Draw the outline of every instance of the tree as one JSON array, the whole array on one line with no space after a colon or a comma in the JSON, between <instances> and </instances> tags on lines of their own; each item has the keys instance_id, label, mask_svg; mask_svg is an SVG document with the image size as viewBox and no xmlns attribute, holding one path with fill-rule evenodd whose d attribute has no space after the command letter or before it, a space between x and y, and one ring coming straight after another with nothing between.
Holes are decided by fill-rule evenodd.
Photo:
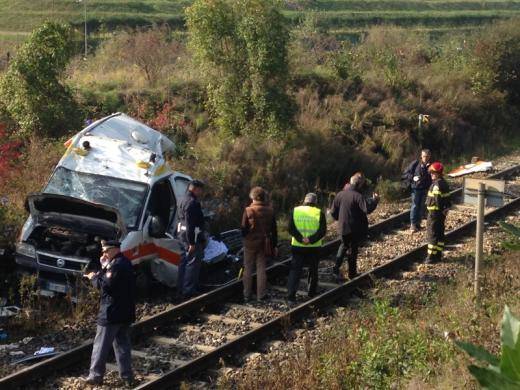
<instances>
[{"instance_id":1,"label":"tree","mask_svg":"<svg viewBox=\"0 0 520 390\"><path fill-rule=\"evenodd\" d=\"M7 72L0 81L0 103L17 124L22 134L27 135L34 134L46 136L56 136L61 135L67 130L78 127L81 123L78 107L68 87L61 82L61 77L67 65L73 54L73 43L71 30L67 25L47 22L33 32L27 41L21 48L9 67Z\"/></svg>"},{"instance_id":2,"label":"tree","mask_svg":"<svg viewBox=\"0 0 520 390\"><path fill-rule=\"evenodd\" d=\"M183 46L178 42L170 40L169 31L166 27L155 27L153 28L139 28L134 31L127 31L123 33L117 38L120 46L120 59L128 63L135 64L144 73L148 83L152 86L156 84L162 71L167 65L174 64L183 51Z\"/></svg>"},{"instance_id":3,"label":"tree","mask_svg":"<svg viewBox=\"0 0 520 390\"><path fill-rule=\"evenodd\" d=\"M287 48L289 37L286 18L280 13L280 3L275 0L197 0L186 10L190 44L194 57L201 69L204 77L208 95L208 107L218 128L224 133L236 136L244 132L265 133L269 135L279 135L290 127L294 110L293 104L286 91L289 75Z\"/></svg>"}]
</instances>

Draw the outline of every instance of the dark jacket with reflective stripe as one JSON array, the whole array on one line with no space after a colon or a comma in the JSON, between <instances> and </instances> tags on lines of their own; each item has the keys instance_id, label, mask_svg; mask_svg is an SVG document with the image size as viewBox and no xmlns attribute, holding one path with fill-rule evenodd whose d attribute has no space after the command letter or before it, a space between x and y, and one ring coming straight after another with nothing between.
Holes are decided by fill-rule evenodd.
<instances>
[{"instance_id":1,"label":"dark jacket with reflective stripe","mask_svg":"<svg viewBox=\"0 0 520 390\"><path fill-rule=\"evenodd\" d=\"M98 272L92 280L93 286L101 290L101 298L97 324L105 326L112 324L128 324L135 321L135 278L132 263L122 254L120 254L111 261L107 267Z\"/></svg>"},{"instance_id":2,"label":"dark jacket with reflective stripe","mask_svg":"<svg viewBox=\"0 0 520 390\"><path fill-rule=\"evenodd\" d=\"M179 211L178 220L183 228L179 235L180 239L185 243L189 245L194 245L199 242L203 242L205 239L202 233L204 229L204 217L201 204L195 195L190 191L188 191L179 206ZM196 241L196 228L201 229Z\"/></svg>"},{"instance_id":3,"label":"dark jacket with reflective stripe","mask_svg":"<svg viewBox=\"0 0 520 390\"><path fill-rule=\"evenodd\" d=\"M450 193L449 186L445 179L441 177L433 181L428 191L426 202L426 206L429 212L442 212L451 207L451 199Z\"/></svg>"},{"instance_id":4,"label":"dark jacket with reflective stripe","mask_svg":"<svg viewBox=\"0 0 520 390\"><path fill-rule=\"evenodd\" d=\"M332 217L338 221L338 228L339 234L343 236L352 233L364 238L368 232L368 220L367 215L374 211L377 206L378 202L374 200L367 201L361 193L351 187L347 189L340 191L336 196L333 202L331 213Z\"/></svg>"}]
</instances>

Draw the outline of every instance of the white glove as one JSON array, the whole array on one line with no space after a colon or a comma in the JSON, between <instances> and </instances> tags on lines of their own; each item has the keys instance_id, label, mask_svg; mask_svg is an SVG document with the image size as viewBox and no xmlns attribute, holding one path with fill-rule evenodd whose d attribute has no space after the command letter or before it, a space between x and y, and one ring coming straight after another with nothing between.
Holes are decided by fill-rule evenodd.
<instances>
[{"instance_id":1,"label":"white glove","mask_svg":"<svg viewBox=\"0 0 520 390\"><path fill-rule=\"evenodd\" d=\"M102 269L106 268L109 262L108 256L107 258L106 255L102 255L100 259L100 262Z\"/></svg>"},{"instance_id":2,"label":"white glove","mask_svg":"<svg viewBox=\"0 0 520 390\"><path fill-rule=\"evenodd\" d=\"M413 179L414 183L415 182L419 181L419 176L414 176Z\"/></svg>"}]
</instances>

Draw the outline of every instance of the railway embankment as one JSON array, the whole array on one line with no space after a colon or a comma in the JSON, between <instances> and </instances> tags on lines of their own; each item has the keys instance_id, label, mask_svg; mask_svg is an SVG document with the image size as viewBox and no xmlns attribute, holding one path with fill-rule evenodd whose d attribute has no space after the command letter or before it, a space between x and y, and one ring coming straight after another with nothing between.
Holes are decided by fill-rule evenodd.
<instances>
[{"instance_id":1,"label":"railway embankment","mask_svg":"<svg viewBox=\"0 0 520 390\"><path fill-rule=\"evenodd\" d=\"M434 266L419 264L393 278L377 280L374 288L364 298L354 297L341 307L334 308L325 315L318 316L306 322L308 327L289 330L286 339L273 342L265 346L265 353L249 354L240 368L223 367L217 380L220 388L292 388L296 389L327 388L394 388L431 389L438 388L471 389L479 387L467 369L470 359L454 345L453 340L469 341L498 354L500 350L499 323L505 304L509 305L514 313L520 313L520 275L518 271L518 253L503 250L501 243L509 237L497 224L489 224L484 242L486 256L483 274L480 306L473 301L473 265L474 239L469 237L451 245L443 262ZM519 225L520 220L519 212L507 218L508 222Z\"/></svg>"}]
</instances>

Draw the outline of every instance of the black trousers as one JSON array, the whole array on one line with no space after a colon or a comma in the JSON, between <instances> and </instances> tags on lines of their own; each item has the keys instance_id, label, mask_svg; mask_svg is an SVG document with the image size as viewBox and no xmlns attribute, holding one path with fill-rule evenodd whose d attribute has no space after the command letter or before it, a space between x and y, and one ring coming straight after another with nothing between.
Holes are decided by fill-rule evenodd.
<instances>
[{"instance_id":1,"label":"black trousers","mask_svg":"<svg viewBox=\"0 0 520 390\"><path fill-rule=\"evenodd\" d=\"M195 250L192 254L188 254L187 250L182 256L178 271L177 282L177 293L178 297L188 299L198 294L199 290L199 278L202 261L204 257L204 243L197 243L195 246ZM185 244L185 247L188 248L189 244Z\"/></svg>"},{"instance_id":2,"label":"black trousers","mask_svg":"<svg viewBox=\"0 0 520 390\"><path fill-rule=\"evenodd\" d=\"M437 211L432 211L434 212L429 212L427 220L427 227L428 249L428 258L434 260L441 260L445 244L444 240L445 234L445 223L446 217L443 212Z\"/></svg>"},{"instance_id":3,"label":"black trousers","mask_svg":"<svg viewBox=\"0 0 520 390\"><path fill-rule=\"evenodd\" d=\"M308 285L308 293L309 297L316 295L318 284L318 271L319 259L321 248L307 248L301 249L293 247L291 265L288 281L288 298L294 298L299 284L303 267L306 266L309 268Z\"/></svg>"},{"instance_id":4,"label":"black trousers","mask_svg":"<svg viewBox=\"0 0 520 390\"><path fill-rule=\"evenodd\" d=\"M336 258L336 263L334 267L334 273L339 273L339 270L343 262L346 253L348 252L348 275L350 279L351 279L357 276L357 259L360 246L364 240L364 237L358 234L354 233L350 233L342 236L342 242L338 250Z\"/></svg>"}]
</instances>

